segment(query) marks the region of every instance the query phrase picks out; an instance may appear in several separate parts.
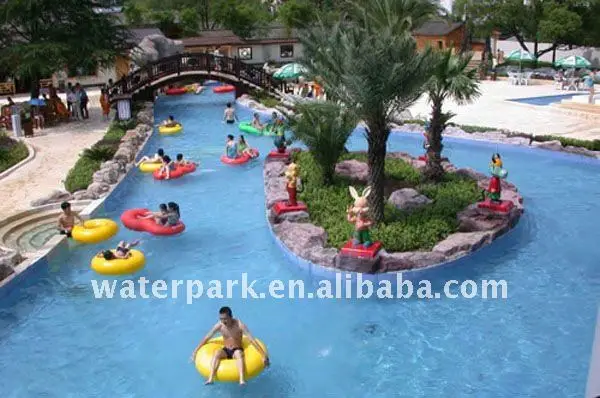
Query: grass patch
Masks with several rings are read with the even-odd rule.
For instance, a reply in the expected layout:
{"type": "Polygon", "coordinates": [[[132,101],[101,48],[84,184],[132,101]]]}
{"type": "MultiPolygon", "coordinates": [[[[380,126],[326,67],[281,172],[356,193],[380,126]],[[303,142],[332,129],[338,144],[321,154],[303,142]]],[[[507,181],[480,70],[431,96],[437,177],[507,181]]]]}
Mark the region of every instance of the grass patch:
{"type": "Polygon", "coordinates": [[[261,90],[253,90],[250,95],[255,99],[266,107],[270,108],[274,108],[278,105],[280,105],[280,101],[277,99],[272,97],[265,92],[261,90]]]}
{"type": "MultiPolygon", "coordinates": [[[[420,173],[401,159],[386,159],[386,175],[389,182],[403,186],[411,186],[432,199],[433,203],[411,213],[405,213],[390,205],[386,206],[384,222],[372,229],[373,238],[382,241],[386,250],[397,251],[427,250],[446,237],[457,230],[456,214],[470,204],[475,202],[481,198],[481,192],[475,181],[455,175],[447,175],[444,181],[438,184],[423,184],[420,173]]],[[[346,221],[346,208],[353,202],[348,190],[351,181],[336,175],[333,184],[327,187],[322,184],[318,175],[316,163],[309,152],[302,152],[295,155],[295,160],[300,166],[304,190],[299,197],[308,204],[312,223],[324,228],[328,234],[328,245],[339,248],[350,238],[353,231],[353,225],[346,221]]],[[[366,160],[366,154],[357,153],[343,155],[342,159],[366,160]]],[[[362,190],[364,186],[353,184],[357,189],[362,190]]]]}
{"type": "Polygon", "coordinates": [[[4,134],[0,134],[0,173],[10,168],[25,159],[26,159],[29,154],[27,146],[22,142],[11,138],[4,134]]]}
{"type": "Polygon", "coordinates": [[[106,133],[101,140],[94,144],[92,148],[86,149],[68,173],[65,182],[65,187],[68,192],[73,192],[85,189],[92,183],[93,174],[100,169],[102,162],[108,160],[112,159],[117,150],[121,140],[125,135],[127,130],[135,127],[135,119],[125,122],[120,122],[116,121],[111,123],[106,133]]]}

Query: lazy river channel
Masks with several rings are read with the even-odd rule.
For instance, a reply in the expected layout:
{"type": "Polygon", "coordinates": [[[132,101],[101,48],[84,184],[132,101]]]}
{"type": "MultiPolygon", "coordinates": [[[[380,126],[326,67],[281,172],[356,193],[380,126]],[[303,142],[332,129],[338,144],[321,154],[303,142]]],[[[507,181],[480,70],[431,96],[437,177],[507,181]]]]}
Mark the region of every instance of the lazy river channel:
{"type": "MultiPolygon", "coordinates": [[[[499,149],[510,177],[524,196],[526,211],[517,228],[494,244],[457,263],[428,274],[435,284],[448,279],[465,280],[502,279],[508,282],[508,299],[370,300],[339,300],[241,299],[197,299],[189,306],[182,291],[177,299],[94,299],[90,280],[102,279],[89,268],[90,258],[100,249],[140,237],[148,265],[138,274],[150,280],[198,279],[203,281],[237,279],[246,271],[257,291],[264,291],[272,279],[317,281],[286,258],[273,239],[265,218],[262,169],[264,156],[272,146],[271,139],[248,136],[250,144],[260,149],[261,160],[237,168],[220,164],[225,134],[238,134],[237,128],[221,123],[224,106],[234,96],[209,93],[157,100],[155,114],[157,122],[171,114],[183,122],[186,131],[180,136],[153,136],[146,149],[149,154],[162,147],[171,155],[181,152],[201,163],[201,172],[172,181],[158,182],[136,171],[105,204],[105,216],[117,219],[124,209],[155,206],[166,201],[178,202],[187,228],[183,235],[166,238],[140,234],[121,227],[116,237],[100,245],[84,246],[71,242],[66,256],[37,268],[0,300],[0,390],[2,397],[195,397],[436,397],[581,397],[585,389],[600,287],[598,230],[600,186],[600,164],[594,160],[538,150],[450,139],[445,140],[447,154],[456,165],[486,172],[491,153],[499,149]],[[203,387],[203,379],[188,360],[196,344],[215,322],[221,305],[228,305],[269,348],[272,366],[242,389],[234,383],[203,387]]],[[[392,134],[388,149],[421,153],[420,135],[392,134]]],[[[353,149],[365,149],[366,141],[358,131],[348,145],[353,149]]],[[[237,107],[241,121],[250,118],[251,112],[237,107]]]]}

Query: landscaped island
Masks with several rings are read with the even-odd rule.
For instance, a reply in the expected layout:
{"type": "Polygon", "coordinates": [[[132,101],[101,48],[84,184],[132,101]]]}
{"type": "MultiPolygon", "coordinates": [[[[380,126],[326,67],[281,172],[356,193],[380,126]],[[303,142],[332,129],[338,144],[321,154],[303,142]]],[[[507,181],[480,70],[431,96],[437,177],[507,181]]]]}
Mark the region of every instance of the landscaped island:
{"type": "Polygon", "coordinates": [[[450,261],[467,254],[489,243],[506,232],[517,223],[523,210],[521,198],[513,184],[502,181],[502,199],[512,201],[514,206],[508,213],[501,213],[479,208],[476,203],[482,199],[482,192],[489,184],[489,177],[470,169],[458,169],[444,160],[444,180],[435,184],[426,182],[421,172],[426,163],[399,151],[387,155],[385,166],[385,192],[386,200],[385,219],[371,230],[373,239],[382,243],[384,248],[374,259],[356,259],[352,261],[340,256],[338,251],[352,235],[353,225],[346,220],[346,208],[353,202],[347,188],[352,185],[360,191],[366,186],[368,173],[365,153],[358,152],[343,155],[337,164],[333,182],[329,185],[322,184],[311,152],[295,152],[291,157],[299,166],[303,188],[299,196],[309,210],[276,215],[272,208],[275,203],[287,199],[285,173],[286,163],[279,161],[267,161],[264,168],[266,203],[269,220],[276,236],[296,255],[309,261],[326,267],[366,273],[376,273],[421,268],[450,261]]]}

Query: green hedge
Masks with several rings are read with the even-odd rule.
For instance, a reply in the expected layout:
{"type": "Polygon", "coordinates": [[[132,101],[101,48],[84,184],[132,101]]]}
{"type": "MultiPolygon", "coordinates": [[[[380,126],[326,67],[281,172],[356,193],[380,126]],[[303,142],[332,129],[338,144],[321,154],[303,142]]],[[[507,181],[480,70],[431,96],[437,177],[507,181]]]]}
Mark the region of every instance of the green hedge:
{"type": "MultiPolygon", "coordinates": [[[[435,202],[409,214],[387,205],[385,211],[385,221],[373,229],[373,238],[381,241],[388,251],[407,251],[431,249],[435,244],[457,230],[456,214],[470,204],[481,198],[481,192],[475,181],[453,175],[447,175],[445,181],[439,184],[422,184],[420,174],[411,166],[399,159],[386,159],[386,176],[396,184],[414,187],[435,202]]],[[[316,165],[310,153],[302,152],[295,155],[295,160],[300,166],[304,189],[300,196],[307,204],[312,222],[324,228],[328,234],[328,245],[339,248],[351,237],[354,226],[346,221],[346,208],[353,202],[348,190],[350,181],[337,175],[333,185],[324,187],[319,180],[316,165]]],[[[367,155],[350,153],[342,158],[364,160],[367,155]]],[[[353,184],[357,189],[362,190],[363,186],[353,184]]]]}
{"type": "Polygon", "coordinates": [[[94,144],[91,148],[86,150],[73,167],[68,173],[65,182],[65,187],[68,192],[73,192],[87,188],[92,182],[93,174],[100,169],[102,162],[111,159],[117,151],[120,141],[124,136],[127,130],[132,128],[135,124],[134,120],[125,123],[116,121],[111,123],[103,139],[94,144]]]}
{"type": "Polygon", "coordinates": [[[0,134],[0,173],[10,168],[16,164],[27,158],[29,154],[28,148],[23,142],[15,140],[3,134],[0,134]]]}

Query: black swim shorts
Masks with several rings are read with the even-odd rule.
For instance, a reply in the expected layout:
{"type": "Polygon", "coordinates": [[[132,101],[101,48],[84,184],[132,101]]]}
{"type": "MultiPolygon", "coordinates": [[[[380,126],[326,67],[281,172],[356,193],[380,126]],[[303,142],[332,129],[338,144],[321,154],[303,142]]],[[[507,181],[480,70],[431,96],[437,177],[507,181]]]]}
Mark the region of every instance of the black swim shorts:
{"type": "Polygon", "coordinates": [[[243,349],[238,347],[232,348],[223,347],[223,350],[226,355],[227,359],[231,359],[233,358],[233,354],[238,350],[242,352],[243,354],[243,349]]]}
{"type": "Polygon", "coordinates": [[[72,237],[71,231],[67,230],[62,230],[61,229],[60,234],[65,235],[69,238],[73,238],[72,237]]]}

